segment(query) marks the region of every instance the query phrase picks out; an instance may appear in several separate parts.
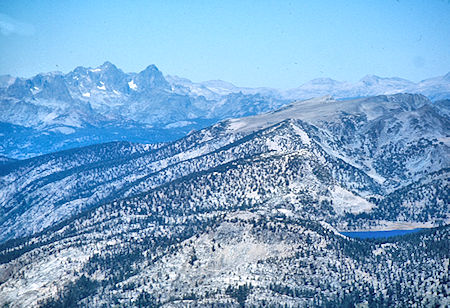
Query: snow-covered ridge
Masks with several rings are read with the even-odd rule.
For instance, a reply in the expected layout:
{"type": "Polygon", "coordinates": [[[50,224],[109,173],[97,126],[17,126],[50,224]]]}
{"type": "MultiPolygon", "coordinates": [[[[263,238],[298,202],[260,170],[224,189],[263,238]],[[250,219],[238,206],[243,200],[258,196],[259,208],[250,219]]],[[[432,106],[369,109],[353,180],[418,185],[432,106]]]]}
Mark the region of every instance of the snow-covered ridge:
{"type": "MultiPolygon", "coordinates": [[[[426,212],[429,206],[441,206],[431,194],[407,195],[416,189],[405,189],[412,184],[426,191],[430,185],[443,188],[445,172],[439,177],[431,177],[428,181],[423,180],[426,176],[449,168],[448,119],[437,112],[432,103],[425,96],[408,94],[398,94],[342,101],[327,97],[295,102],[278,110],[255,116],[226,120],[199,131],[195,131],[179,140],[151,150],[146,147],[134,145],[119,148],[109,144],[104,146],[112,150],[89,151],[89,158],[82,158],[82,164],[64,152],[55,154],[58,160],[51,159],[52,155],[40,157],[12,165],[0,179],[0,206],[6,209],[8,204],[15,204],[22,212],[18,217],[5,212],[0,223],[5,237],[13,237],[20,232],[32,233],[89,206],[114,198],[132,196],[199,172],[208,172],[216,168],[230,168],[230,164],[247,159],[264,161],[251,167],[263,170],[274,168],[263,164],[278,159],[276,176],[282,176],[288,171],[301,177],[289,180],[284,191],[279,184],[269,188],[270,194],[261,190],[246,188],[243,194],[247,200],[256,200],[271,203],[282,211],[297,211],[302,201],[301,196],[307,192],[319,203],[324,203],[338,215],[359,214],[378,210],[374,202],[395,193],[401,195],[394,200],[406,200],[398,206],[416,206],[415,202],[423,202],[419,209],[426,212]],[[291,159],[309,163],[300,170],[292,170],[291,159]],[[38,222],[32,231],[26,223],[29,219],[38,222]],[[322,174],[321,170],[329,170],[322,174]]],[[[168,128],[189,126],[190,122],[174,122],[168,128]]],[[[56,127],[62,133],[72,133],[56,127]]],[[[79,148],[75,153],[87,151],[79,148]]],[[[387,206],[396,202],[387,202],[387,206]]]]}

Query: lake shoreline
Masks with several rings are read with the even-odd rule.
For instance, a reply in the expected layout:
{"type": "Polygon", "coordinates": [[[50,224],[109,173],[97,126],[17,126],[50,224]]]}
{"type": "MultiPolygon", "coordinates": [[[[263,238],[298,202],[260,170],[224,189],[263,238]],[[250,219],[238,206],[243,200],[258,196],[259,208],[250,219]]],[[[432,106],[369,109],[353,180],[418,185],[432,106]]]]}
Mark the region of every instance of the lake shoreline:
{"type": "Polygon", "coordinates": [[[367,239],[389,238],[393,237],[406,235],[409,234],[418,232],[424,230],[423,228],[415,228],[417,229],[401,230],[394,230],[372,231],[359,231],[341,232],[339,233],[345,236],[350,238],[367,239]]]}

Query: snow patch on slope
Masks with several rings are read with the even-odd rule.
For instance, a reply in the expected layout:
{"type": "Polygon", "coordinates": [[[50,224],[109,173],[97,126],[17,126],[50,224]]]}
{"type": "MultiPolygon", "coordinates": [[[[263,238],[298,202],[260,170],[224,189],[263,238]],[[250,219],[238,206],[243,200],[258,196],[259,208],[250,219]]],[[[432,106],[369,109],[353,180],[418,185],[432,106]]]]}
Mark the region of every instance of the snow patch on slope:
{"type": "Polygon", "coordinates": [[[129,88],[136,91],[137,90],[137,86],[134,82],[134,80],[132,80],[129,82],[128,83],[129,88]]]}
{"type": "Polygon", "coordinates": [[[347,190],[346,190],[339,186],[334,186],[331,191],[332,199],[332,204],[333,208],[337,214],[342,214],[346,212],[350,212],[354,214],[357,214],[362,212],[366,212],[372,209],[373,204],[347,190]]]}
{"type": "Polygon", "coordinates": [[[98,89],[101,90],[106,90],[106,88],[104,82],[101,82],[102,85],[101,86],[97,86],[98,89]]]}
{"type": "Polygon", "coordinates": [[[309,137],[305,131],[301,129],[297,126],[296,125],[292,125],[293,128],[296,134],[300,136],[301,139],[303,144],[310,146],[311,145],[311,141],[309,137]]]}

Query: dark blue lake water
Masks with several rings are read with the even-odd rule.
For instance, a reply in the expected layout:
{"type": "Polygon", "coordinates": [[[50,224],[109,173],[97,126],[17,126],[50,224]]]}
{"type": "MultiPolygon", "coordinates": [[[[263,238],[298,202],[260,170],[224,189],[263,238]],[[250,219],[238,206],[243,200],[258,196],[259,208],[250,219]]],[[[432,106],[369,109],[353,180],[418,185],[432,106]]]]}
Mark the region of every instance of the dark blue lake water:
{"type": "Polygon", "coordinates": [[[385,238],[412,233],[419,231],[423,229],[413,229],[411,230],[401,230],[379,231],[374,231],[352,232],[339,232],[342,234],[349,237],[354,238],[368,239],[369,238],[385,238]]]}

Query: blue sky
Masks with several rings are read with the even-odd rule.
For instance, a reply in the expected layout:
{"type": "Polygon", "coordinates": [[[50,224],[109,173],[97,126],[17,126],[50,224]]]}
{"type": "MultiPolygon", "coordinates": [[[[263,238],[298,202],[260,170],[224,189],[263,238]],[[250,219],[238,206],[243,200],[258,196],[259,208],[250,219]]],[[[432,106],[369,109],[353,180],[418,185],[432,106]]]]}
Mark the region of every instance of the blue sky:
{"type": "Polygon", "coordinates": [[[220,79],[232,82],[240,86],[266,86],[291,89],[312,78],[327,77],[339,80],[355,81],[368,74],[390,77],[397,76],[416,81],[450,72],[450,1],[439,0],[315,1],[194,1],[28,1],[0,1],[0,73],[27,77],[37,73],[57,70],[67,72],[78,66],[98,66],[108,59],[126,72],[139,71],[154,63],[165,74],[178,75],[196,81],[220,79]]]}

